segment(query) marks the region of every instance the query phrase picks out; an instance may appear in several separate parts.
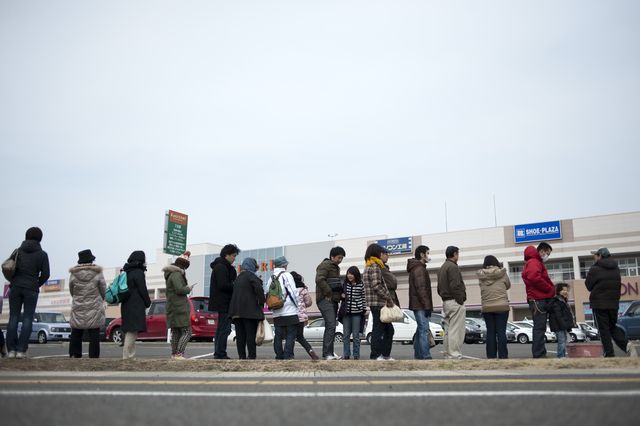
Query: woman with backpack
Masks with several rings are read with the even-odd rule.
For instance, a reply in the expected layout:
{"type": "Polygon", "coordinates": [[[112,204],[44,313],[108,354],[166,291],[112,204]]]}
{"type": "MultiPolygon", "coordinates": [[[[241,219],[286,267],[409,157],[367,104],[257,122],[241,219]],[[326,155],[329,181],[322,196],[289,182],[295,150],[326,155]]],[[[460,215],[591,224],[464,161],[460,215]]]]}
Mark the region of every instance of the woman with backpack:
{"type": "Polygon", "coordinates": [[[353,335],[353,360],[360,360],[360,327],[363,315],[366,308],[365,292],[360,271],[356,266],[352,266],[347,271],[346,277],[343,286],[343,293],[346,297],[342,300],[339,312],[339,316],[343,325],[343,344],[344,348],[343,355],[343,359],[348,360],[351,355],[350,340],[353,335]]]}
{"type": "Polygon", "coordinates": [[[298,313],[299,322],[297,328],[296,340],[307,352],[313,361],[319,360],[319,356],[315,352],[304,336],[304,328],[308,320],[307,308],[312,305],[312,299],[304,282],[304,278],[296,272],[292,270],[291,274],[294,279],[297,291],[298,313]]]}
{"type": "Polygon", "coordinates": [[[264,318],[263,308],[265,301],[265,296],[263,290],[263,281],[255,274],[259,267],[256,259],[248,257],[241,263],[241,271],[235,280],[233,286],[233,292],[230,302],[228,315],[232,319],[235,326],[236,336],[236,343],[239,359],[256,359],[256,336],[259,324],[264,318]]]}
{"type": "Polygon", "coordinates": [[[166,288],[166,318],[167,326],[171,331],[171,358],[175,360],[185,360],[184,354],[188,343],[192,335],[191,325],[190,310],[191,310],[188,297],[192,290],[194,285],[189,286],[186,279],[186,270],[190,265],[190,252],[186,251],[185,253],[177,258],[174,263],[163,268],[166,288]]]}
{"type": "Polygon", "coordinates": [[[69,347],[69,358],[82,358],[82,340],[84,332],[88,332],[89,340],[89,358],[100,358],[100,328],[105,322],[105,306],[104,302],[106,290],[106,283],[100,266],[94,264],[95,257],[89,249],[78,252],[78,264],[70,269],[69,290],[72,297],[72,304],[70,320],[71,332],[69,347]]]}
{"type": "Polygon", "coordinates": [[[146,308],[151,307],[151,302],[147,288],[145,276],[146,266],[146,257],[143,251],[132,252],[122,270],[127,273],[127,281],[128,291],[121,304],[122,330],[125,335],[123,349],[123,359],[131,359],[135,357],[136,349],[136,341],[139,332],[147,331],[146,320],[146,308]]]}

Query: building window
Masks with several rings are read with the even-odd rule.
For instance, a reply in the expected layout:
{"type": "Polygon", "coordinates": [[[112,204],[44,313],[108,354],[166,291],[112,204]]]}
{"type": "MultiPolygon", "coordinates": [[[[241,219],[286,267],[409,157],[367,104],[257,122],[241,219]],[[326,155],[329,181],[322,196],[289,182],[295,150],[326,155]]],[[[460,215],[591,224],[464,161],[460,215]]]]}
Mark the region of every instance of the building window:
{"type": "Polygon", "coordinates": [[[522,284],[523,282],[521,275],[524,268],[524,265],[515,265],[517,266],[510,265],[509,270],[509,275],[510,281],[514,284],[522,284]]]}
{"type": "MultiPolygon", "coordinates": [[[[638,276],[640,273],[640,258],[636,257],[629,257],[627,258],[621,258],[619,259],[613,258],[618,262],[620,270],[621,276],[625,277],[630,276],[638,276]]],[[[593,259],[587,260],[580,260],[580,271],[582,279],[586,279],[587,274],[589,269],[594,263],[593,259]]]]}
{"type": "MultiPolygon", "coordinates": [[[[554,263],[545,263],[550,278],[554,283],[570,281],[574,279],[575,275],[572,262],[558,262],[554,263]]],[[[509,276],[512,283],[517,284],[522,284],[523,282],[521,275],[525,265],[510,265],[509,270],[509,276]]]]}

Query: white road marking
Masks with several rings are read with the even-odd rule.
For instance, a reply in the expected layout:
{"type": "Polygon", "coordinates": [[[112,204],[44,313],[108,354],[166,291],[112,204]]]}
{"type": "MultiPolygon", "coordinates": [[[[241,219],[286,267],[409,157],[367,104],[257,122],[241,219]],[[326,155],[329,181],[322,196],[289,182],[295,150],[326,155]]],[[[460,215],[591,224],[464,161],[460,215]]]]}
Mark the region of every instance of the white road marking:
{"type": "Polygon", "coordinates": [[[191,357],[187,358],[189,359],[199,359],[204,358],[211,357],[215,354],[213,353],[209,353],[205,354],[191,357]]]}
{"type": "Polygon", "coordinates": [[[393,397],[397,398],[448,397],[514,397],[531,396],[554,397],[587,397],[634,398],[640,396],[640,390],[610,391],[555,391],[551,390],[497,391],[441,391],[391,392],[223,392],[135,391],[116,390],[112,391],[100,391],[80,390],[74,391],[52,390],[14,390],[0,390],[0,397],[71,396],[150,397],[180,397],[229,398],[324,398],[388,398],[393,397]]]}
{"type": "MultiPolygon", "coordinates": [[[[65,355],[50,355],[46,356],[28,357],[31,359],[38,359],[57,358],[69,358],[69,355],[67,354],[65,355]]],[[[84,356],[88,356],[90,354],[86,353],[81,354],[84,356]]]]}

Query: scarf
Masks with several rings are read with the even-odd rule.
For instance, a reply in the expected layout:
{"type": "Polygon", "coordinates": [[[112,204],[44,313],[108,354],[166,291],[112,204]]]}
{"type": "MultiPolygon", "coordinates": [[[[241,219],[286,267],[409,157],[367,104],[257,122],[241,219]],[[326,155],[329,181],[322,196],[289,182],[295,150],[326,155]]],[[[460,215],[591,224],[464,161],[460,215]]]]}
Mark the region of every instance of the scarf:
{"type": "Polygon", "coordinates": [[[378,258],[374,256],[371,256],[366,262],[366,267],[371,266],[375,264],[379,264],[377,265],[382,269],[386,268],[385,267],[384,263],[378,258]]]}

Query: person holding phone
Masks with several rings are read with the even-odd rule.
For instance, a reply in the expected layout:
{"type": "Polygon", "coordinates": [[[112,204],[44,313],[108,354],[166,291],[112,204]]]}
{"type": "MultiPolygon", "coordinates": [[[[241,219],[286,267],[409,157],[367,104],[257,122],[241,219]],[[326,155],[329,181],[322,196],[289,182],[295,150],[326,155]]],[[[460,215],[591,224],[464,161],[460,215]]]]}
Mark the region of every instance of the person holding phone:
{"type": "Polygon", "coordinates": [[[188,286],[185,271],[190,265],[190,252],[187,251],[176,259],[174,263],[163,268],[166,285],[166,295],[167,299],[166,310],[167,327],[171,329],[171,358],[175,360],[182,360],[186,359],[184,355],[187,345],[192,335],[190,312],[190,308],[188,297],[194,286],[198,283],[188,286]]]}

